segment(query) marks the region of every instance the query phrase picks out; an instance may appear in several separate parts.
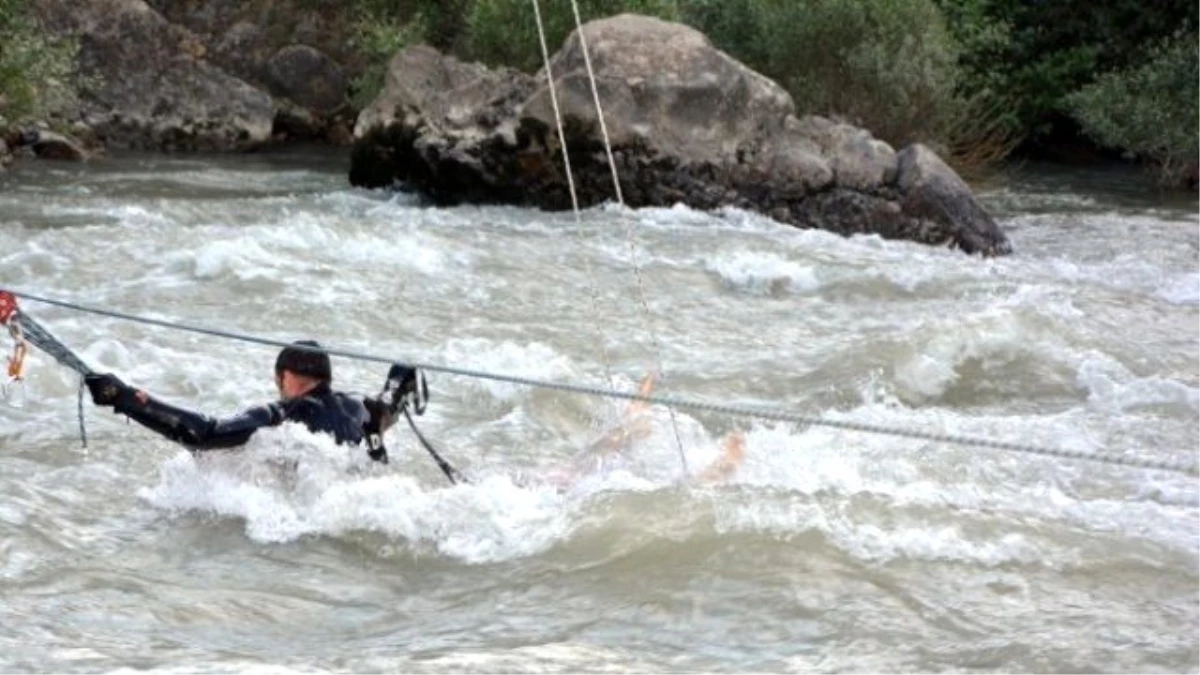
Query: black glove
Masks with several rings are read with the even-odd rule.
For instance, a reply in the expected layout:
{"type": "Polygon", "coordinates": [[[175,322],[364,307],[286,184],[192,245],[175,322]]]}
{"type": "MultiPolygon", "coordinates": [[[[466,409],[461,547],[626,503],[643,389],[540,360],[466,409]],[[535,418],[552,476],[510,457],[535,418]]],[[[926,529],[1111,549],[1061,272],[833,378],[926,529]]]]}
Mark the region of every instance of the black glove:
{"type": "Polygon", "coordinates": [[[387,376],[384,388],[379,397],[393,415],[406,407],[411,406],[412,411],[419,415],[423,414],[428,400],[428,389],[423,372],[418,369],[404,364],[397,363],[392,365],[387,376]]]}
{"type": "Polygon", "coordinates": [[[113,374],[101,374],[93,373],[85,376],[85,382],[92,396],[94,403],[101,406],[115,406],[125,393],[130,392],[130,387],[113,374]]]}

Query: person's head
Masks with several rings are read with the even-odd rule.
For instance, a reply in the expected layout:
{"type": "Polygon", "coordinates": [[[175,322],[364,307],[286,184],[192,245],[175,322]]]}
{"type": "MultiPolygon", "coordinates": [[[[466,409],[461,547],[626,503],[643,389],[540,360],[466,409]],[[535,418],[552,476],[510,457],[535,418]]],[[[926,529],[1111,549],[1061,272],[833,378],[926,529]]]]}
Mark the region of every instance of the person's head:
{"type": "Polygon", "coordinates": [[[331,365],[329,355],[321,349],[319,343],[309,340],[300,340],[282,349],[277,358],[275,365],[276,384],[281,396],[286,399],[302,396],[321,384],[328,384],[332,381],[331,365]]]}

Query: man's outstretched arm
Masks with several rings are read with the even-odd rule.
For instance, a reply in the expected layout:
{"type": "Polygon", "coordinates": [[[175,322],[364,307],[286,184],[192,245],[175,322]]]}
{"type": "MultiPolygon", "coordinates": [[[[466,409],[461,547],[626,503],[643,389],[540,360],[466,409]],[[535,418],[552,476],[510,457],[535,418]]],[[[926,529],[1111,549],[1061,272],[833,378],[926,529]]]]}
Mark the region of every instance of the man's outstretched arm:
{"type": "Polygon", "coordinates": [[[277,404],[268,404],[248,409],[232,417],[217,419],[156,400],[144,391],[131,388],[112,374],[94,374],[86,376],[85,381],[97,405],[113,407],[114,412],[127,415],[131,419],[169,439],[194,450],[203,450],[227,448],[244,445],[258,428],[280,424],[283,418],[283,410],[277,404]]]}

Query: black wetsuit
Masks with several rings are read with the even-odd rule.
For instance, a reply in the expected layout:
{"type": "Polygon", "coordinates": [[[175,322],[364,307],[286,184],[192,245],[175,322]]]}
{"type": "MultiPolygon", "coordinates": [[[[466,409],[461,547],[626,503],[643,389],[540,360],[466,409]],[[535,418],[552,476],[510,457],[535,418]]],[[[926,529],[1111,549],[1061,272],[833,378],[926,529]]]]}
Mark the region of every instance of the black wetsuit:
{"type": "Polygon", "coordinates": [[[295,421],[303,424],[313,433],[329,433],[340,444],[359,445],[369,431],[372,420],[362,398],[332,391],[327,384],[322,383],[302,397],[277,401],[247,409],[232,417],[217,419],[148,398],[145,403],[138,401],[134,388],[125,388],[115,402],[114,412],[125,415],[152,430],[193,450],[205,450],[235,447],[244,444],[260,428],[278,425],[285,421],[295,421]]]}

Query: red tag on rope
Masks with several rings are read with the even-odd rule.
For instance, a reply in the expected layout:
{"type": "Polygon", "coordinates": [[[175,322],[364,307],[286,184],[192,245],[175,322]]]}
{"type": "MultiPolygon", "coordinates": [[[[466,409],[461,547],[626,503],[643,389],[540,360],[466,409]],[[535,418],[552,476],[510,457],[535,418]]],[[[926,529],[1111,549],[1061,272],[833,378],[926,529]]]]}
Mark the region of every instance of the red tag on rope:
{"type": "Polygon", "coordinates": [[[7,325],[12,315],[16,313],[18,309],[16,297],[11,292],[5,291],[0,291],[0,325],[7,325]]]}
{"type": "Polygon", "coordinates": [[[9,291],[0,291],[0,325],[5,325],[14,341],[13,354],[7,360],[5,392],[7,398],[7,383],[22,381],[24,372],[24,361],[28,351],[26,342],[19,323],[10,321],[18,310],[16,297],[9,291]]]}

